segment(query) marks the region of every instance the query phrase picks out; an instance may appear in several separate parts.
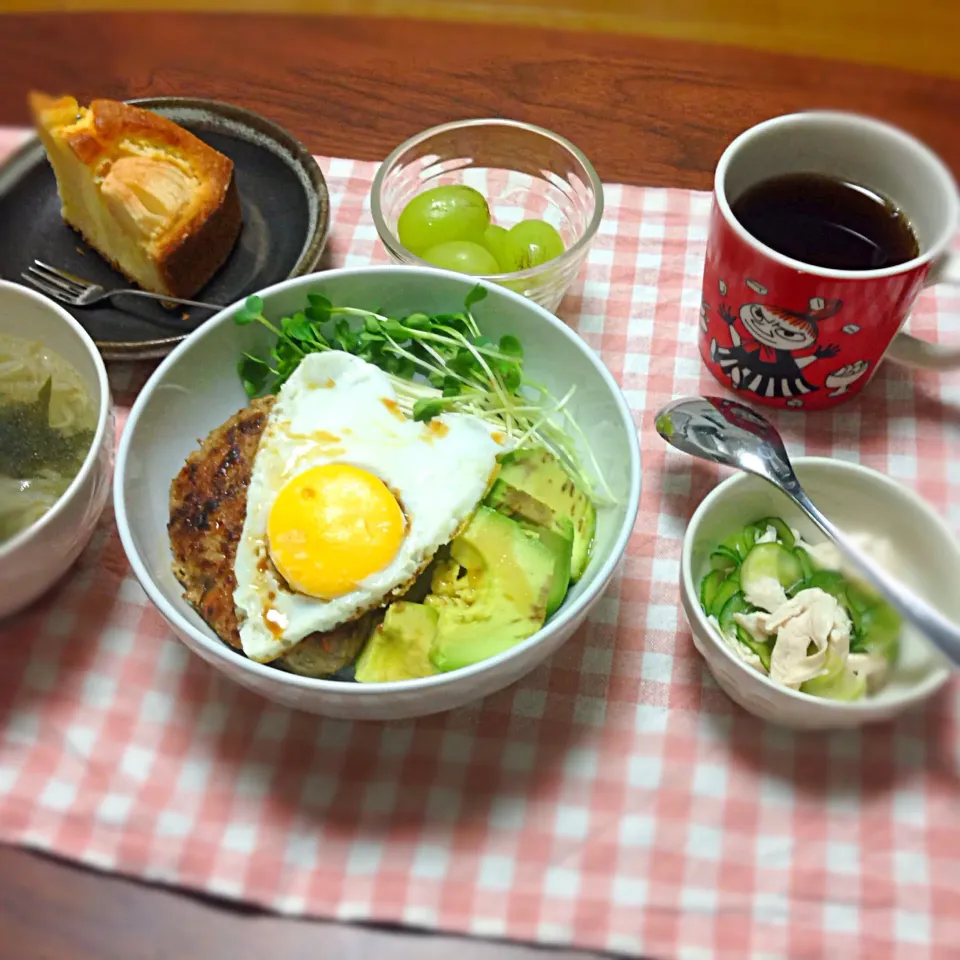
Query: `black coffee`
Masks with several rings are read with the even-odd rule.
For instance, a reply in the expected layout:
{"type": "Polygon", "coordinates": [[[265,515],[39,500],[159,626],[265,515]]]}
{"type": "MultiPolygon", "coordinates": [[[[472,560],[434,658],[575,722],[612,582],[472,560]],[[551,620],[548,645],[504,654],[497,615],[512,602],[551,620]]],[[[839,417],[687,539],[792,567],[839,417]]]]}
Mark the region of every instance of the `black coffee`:
{"type": "Polygon", "coordinates": [[[818,174],[790,174],[767,179],[750,188],[731,205],[735,217],[752,236],[781,254],[811,265],[841,270],[871,270],[902,264],[918,255],[918,243],[909,221],[891,201],[862,186],[818,174]]]}

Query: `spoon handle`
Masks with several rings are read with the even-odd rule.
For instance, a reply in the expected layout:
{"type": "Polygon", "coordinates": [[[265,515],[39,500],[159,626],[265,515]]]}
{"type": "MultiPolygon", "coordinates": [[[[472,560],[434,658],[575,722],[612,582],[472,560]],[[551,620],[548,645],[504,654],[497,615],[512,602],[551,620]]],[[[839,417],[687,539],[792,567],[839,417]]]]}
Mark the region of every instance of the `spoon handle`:
{"type": "Polygon", "coordinates": [[[960,665],[960,629],[918,596],[889,574],[878,564],[858,547],[813,504],[799,484],[787,484],[780,487],[837,546],[846,559],[874,584],[895,609],[915,626],[948,658],[956,665],[960,665]]]}

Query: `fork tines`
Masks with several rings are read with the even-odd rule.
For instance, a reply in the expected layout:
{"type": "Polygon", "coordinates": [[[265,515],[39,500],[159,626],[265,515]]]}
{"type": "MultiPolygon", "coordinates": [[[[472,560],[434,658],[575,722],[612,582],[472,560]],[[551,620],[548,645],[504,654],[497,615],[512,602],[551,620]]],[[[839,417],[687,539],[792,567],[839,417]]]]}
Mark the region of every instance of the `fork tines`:
{"type": "Polygon", "coordinates": [[[49,295],[62,300],[76,300],[87,290],[91,287],[90,283],[80,278],[35,259],[33,263],[21,277],[49,295]]]}

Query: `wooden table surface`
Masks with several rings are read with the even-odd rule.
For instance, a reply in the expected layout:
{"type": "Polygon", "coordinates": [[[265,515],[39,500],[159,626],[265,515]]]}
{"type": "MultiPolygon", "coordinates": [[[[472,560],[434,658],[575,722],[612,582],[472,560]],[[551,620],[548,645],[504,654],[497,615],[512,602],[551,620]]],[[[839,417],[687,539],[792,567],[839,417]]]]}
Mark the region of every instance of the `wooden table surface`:
{"type": "MultiPolygon", "coordinates": [[[[535,122],[567,135],[587,153],[605,181],[709,189],[712,168],[727,141],[747,126],[778,113],[817,105],[865,111],[895,122],[926,140],[960,172],[960,81],[738,49],[645,38],[386,20],[187,14],[0,16],[0,124],[26,123],[25,94],[31,87],[88,96],[193,95],[215,97],[255,109],[291,130],[315,153],[381,160],[394,145],[428,125],[469,116],[500,115],[535,122]]],[[[86,960],[191,957],[367,958],[431,960],[456,954],[462,960],[535,958],[541,951],[393,931],[276,919],[86,871],[22,851],[0,848],[0,958],[86,960]]]]}

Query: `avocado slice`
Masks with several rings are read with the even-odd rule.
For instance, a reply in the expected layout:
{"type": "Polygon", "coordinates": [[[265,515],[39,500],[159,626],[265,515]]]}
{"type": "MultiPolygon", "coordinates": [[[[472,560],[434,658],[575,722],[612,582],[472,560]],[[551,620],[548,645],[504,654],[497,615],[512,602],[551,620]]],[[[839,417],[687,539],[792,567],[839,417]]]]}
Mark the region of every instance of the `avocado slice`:
{"type": "Polygon", "coordinates": [[[523,525],[531,535],[536,535],[540,542],[550,550],[554,558],[554,572],[550,590],[546,603],[546,616],[551,616],[562,604],[569,589],[574,540],[573,523],[569,518],[560,518],[556,529],[523,525]]]}
{"type": "Polygon", "coordinates": [[[479,506],[464,531],[450,543],[450,558],[438,563],[432,580],[432,592],[424,602],[438,612],[437,631],[430,650],[430,659],[434,667],[444,672],[458,669],[491,657],[526,639],[542,627],[555,574],[556,560],[550,548],[524,530],[518,523],[489,507],[479,506]]]}
{"type": "Polygon", "coordinates": [[[517,489],[498,478],[488,495],[487,503],[517,522],[525,529],[539,538],[541,542],[553,552],[555,559],[555,572],[546,610],[548,618],[561,605],[569,588],[574,540],[573,521],[567,517],[560,517],[549,507],[528,493],[517,489]]]}
{"type": "Polygon", "coordinates": [[[573,522],[574,540],[571,567],[571,580],[575,582],[582,576],[589,561],[590,551],[596,528],[596,510],[589,498],[581,491],[557,459],[544,448],[516,450],[501,457],[501,470],[498,481],[530,496],[552,510],[557,517],[567,517],[573,522]]]}
{"type": "Polygon", "coordinates": [[[485,503],[510,517],[542,528],[557,529],[557,516],[554,510],[527,492],[520,490],[504,481],[502,477],[497,479],[486,498],[485,503]]]}
{"type": "Polygon", "coordinates": [[[374,683],[407,680],[431,675],[437,672],[427,656],[437,631],[438,613],[432,608],[414,602],[396,601],[388,607],[383,622],[371,634],[356,664],[355,679],[361,683],[374,683]]]}

